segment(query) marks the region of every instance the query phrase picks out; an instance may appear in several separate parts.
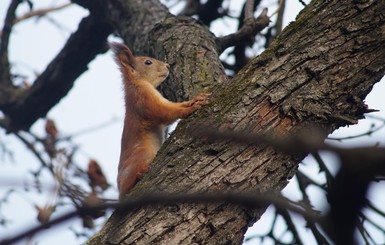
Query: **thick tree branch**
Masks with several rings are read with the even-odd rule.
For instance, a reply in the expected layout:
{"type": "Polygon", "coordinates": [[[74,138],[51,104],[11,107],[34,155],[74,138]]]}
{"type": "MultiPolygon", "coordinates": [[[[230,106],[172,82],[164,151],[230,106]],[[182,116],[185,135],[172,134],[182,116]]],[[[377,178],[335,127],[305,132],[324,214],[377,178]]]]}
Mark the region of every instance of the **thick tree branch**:
{"type": "Polygon", "coordinates": [[[149,43],[151,48],[150,51],[154,56],[166,61],[167,63],[171,64],[172,72],[169,79],[164,82],[160,87],[163,94],[168,98],[175,101],[180,99],[185,100],[190,98],[199,92],[210,91],[217,85],[227,82],[227,77],[221,64],[215,41],[215,37],[203,27],[201,23],[189,17],[174,17],[170,16],[156,26],[150,34],[150,38],[149,43]]]}
{"type": "Polygon", "coordinates": [[[8,118],[7,125],[8,130],[27,129],[39,118],[45,116],[47,112],[63,98],[72,87],[75,81],[87,68],[88,63],[95,58],[95,55],[107,51],[106,38],[112,31],[110,23],[99,16],[90,15],[82,20],[77,31],[71,35],[68,41],[58,55],[51,62],[43,73],[36,79],[31,87],[23,91],[18,91],[18,93],[14,94],[11,103],[2,104],[1,107],[8,118]]]}
{"type": "Polygon", "coordinates": [[[148,35],[154,26],[162,20],[169,14],[167,9],[159,1],[153,0],[132,0],[128,1],[122,0],[116,0],[112,1],[108,1],[109,17],[120,36],[125,42],[137,55],[142,54],[148,55],[149,51],[148,40],[148,35]]]}
{"type": "MultiPolygon", "coordinates": [[[[385,33],[377,31],[385,26],[384,2],[374,1],[356,4],[351,1],[315,1],[302,11],[296,22],[287,27],[271,47],[244,67],[231,81],[223,82],[221,88],[216,90],[211,103],[189,119],[182,122],[160,151],[150,170],[128,195],[130,199],[145,191],[165,190],[178,193],[198,191],[233,190],[241,191],[246,190],[274,191],[281,190],[296,171],[298,163],[306,156],[308,152],[297,153],[279,151],[265,145],[241,145],[221,140],[208,141],[189,134],[206,123],[223,132],[228,130],[249,133],[268,132],[274,135],[290,135],[303,128],[314,127],[321,128],[325,135],[339,127],[356,123],[369,110],[362,101],[374,85],[384,75],[385,67],[383,60],[385,56],[385,33]]],[[[248,225],[258,219],[265,209],[251,210],[224,204],[212,205],[190,205],[186,204],[167,209],[147,208],[124,214],[115,212],[97,238],[93,240],[94,244],[143,242],[148,244],[152,242],[199,243],[204,239],[205,243],[240,243],[248,225]]],[[[186,55],[182,47],[176,46],[181,56],[186,55]]],[[[155,46],[154,49],[161,53],[165,46],[155,46]]],[[[158,33],[162,31],[162,26],[158,26],[158,33]]],[[[168,29],[167,21],[163,28],[168,29]]],[[[177,63],[171,65],[178,67],[177,63]]]]}
{"type": "Polygon", "coordinates": [[[77,209],[59,216],[44,224],[39,225],[12,237],[0,240],[0,245],[10,245],[24,238],[26,238],[46,229],[48,227],[60,224],[70,219],[88,216],[92,216],[100,210],[111,209],[117,209],[117,212],[124,212],[148,206],[160,206],[158,205],[171,206],[180,203],[189,203],[193,204],[206,203],[221,203],[225,202],[231,204],[239,205],[248,208],[252,208],[272,203],[278,207],[288,210],[306,217],[315,221],[320,221],[320,216],[314,214],[303,210],[303,209],[286,198],[280,195],[275,195],[269,194],[261,195],[257,193],[216,193],[214,194],[182,194],[178,195],[166,194],[145,194],[140,197],[122,202],[105,202],[101,200],[95,200],[95,203],[85,203],[77,209]]]}
{"type": "Polygon", "coordinates": [[[220,63],[214,36],[205,29],[199,22],[187,17],[174,17],[170,15],[165,7],[155,0],[147,1],[136,0],[132,1],[117,0],[108,2],[109,15],[116,29],[127,45],[134,50],[135,54],[144,54],[152,56],[165,61],[171,65],[172,69],[169,79],[162,83],[161,90],[166,97],[172,100],[183,100],[188,98],[203,90],[207,90],[212,87],[227,80],[224,69],[220,63]],[[196,63],[195,67],[190,66],[191,63],[196,63]]]}
{"type": "MultiPolygon", "coordinates": [[[[207,204],[212,203],[226,203],[243,207],[247,209],[254,209],[271,203],[275,205],[278,213],[282,215],[291,227],[295,230],[294,225],[288,212],[289,211],[299,214],[310,223],[312,227],[316,229],[315,224],[322,225],[327,233],[332,236],[337,236],[334,241],[341,241],[343,245],[348,239],[353,237],[352,233],[346,234],[343,231],[352,225],[350,217],[355,217],[360,213],[356,210],[350,215],[351,209],[346,207],[355,207],[356,201],[362,202],[361,198],[365,199],[365,195],[361,194],[359,199],[351,198],[356,195],[341,195],[341,193],[354,193],[351,190],[366,188],[368,181],[372,180],[378,173],[385,174],[385,167],[383,163],[385,160],[385,149],[373,147],[361,148],[353,148],[347,149],[321,143],[313,142],[309,143],[308,139],[302,138],[303,140],[296,138],[291,138],[296,142],[280,139],[270,139],[267,137],[259,135],[245,135],[233,133],[228,134],[216,133],[210,136],[226,140],[231,139],[237,142],[245,144],[259,144],[263,143],[272,144],[282,150],[300,151],[327,150],[336,154],[347,161],[342,163],[342,168],[337,178],[337,182],[332,193],[334,196],[332,202],[332,212],[322,216],[310,208],[307,203],[304,207],[303,202],[295,203],[280,195],[269,193],[262,194],[257,192],[233,193],[204,193],[182,194],[155,193],[147,192],[137,197],[128,199],[122,202],[105,201],[101,199],[80,199],[76,210],[55,218],[48,222],[34,227],[19,234],[0,241],[1,245],[11,244],[22,239],[35,234],[47,228],[73,218],[83,218],[87,216],[94,216],[100,211],[110,208],[117,209],[117,213],[123,213],[148,206],[155,206],[164,205],[164,208],[182,203],[198,204],[199,203],[207,204]],[[334,208],[341,208],[335,216],[334,208]],[[341,171],[349,175],[341,177],[341,171]],[[368,165],[361,165],[362,161],[368,162],[368,165]],[[349,218],[345,218],[345,214],[349,214],[349,218]],[[355,185],[357,188],[350,188],[355,185]],[[295,144],[297,148],[292,147],[295,144]]],[[[326,239],[319,232],[317,240],[323,244],[328,243],[326,239]]],[[[301,243],[298,233],[295,237],[296,243],[301,243]]]]}
{"type": "Polygon", "coordinates": [[[0,83],[1,87],[0,90],[0,94],[2,98],[0,102],[6,101],[9,97],[8,94],[13,91],[12,85],[12,81],[10,75],[10,71],[8,55],[8,47],[9,39],[12,29],[13,23],[16,17],[16,10],[21,1],[19,0],[12,0],[7,12],[5,19],[1,37],[0,48],[0,83]]]}

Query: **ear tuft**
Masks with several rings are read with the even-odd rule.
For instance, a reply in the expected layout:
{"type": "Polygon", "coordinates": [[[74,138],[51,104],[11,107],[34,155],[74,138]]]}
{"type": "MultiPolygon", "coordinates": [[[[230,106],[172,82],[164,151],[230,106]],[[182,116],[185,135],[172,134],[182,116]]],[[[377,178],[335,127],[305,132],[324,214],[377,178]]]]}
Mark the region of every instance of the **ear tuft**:
{"type": "Polygon", "coordinates": [[[112,50],[114,54],[115,61],[116,61],[118,65],[122,65],[123,66],[127,65],[134,66],[135,60],[135,58],[131,51],[126,45],[116,42],[110,42],[109,45],[112,50]]]}
{"type": "Polygon", "coordinates": [[[116,54],[120,53],[124,50],[129,49],[127,46],[121,43],[115,42],[109,42],[108,44],[110,48],[111,48],[115,55],[116,54]]]}

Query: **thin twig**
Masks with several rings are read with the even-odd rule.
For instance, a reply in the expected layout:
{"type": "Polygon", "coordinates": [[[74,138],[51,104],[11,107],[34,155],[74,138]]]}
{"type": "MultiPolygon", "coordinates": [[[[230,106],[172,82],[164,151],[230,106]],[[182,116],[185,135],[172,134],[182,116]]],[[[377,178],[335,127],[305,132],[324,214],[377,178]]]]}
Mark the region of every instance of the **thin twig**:
{"type": "Polygon", "coordinates": [[[330,140],[339,141],[351,139],[360,138],[364,136],[369,136],[378,131],[384,128],[385,126],[385,121],[383,121],[381,126],[375,127],[376,126],[372,124],[368,131],[360,134],[350,136],[342,137],[334,138],[336,137],[329,137],[326,139],[330,140]]]}
{"type": "Polygon", "coordinates": [[[368,208],[372,209],[372,210],[380,215],[380,216],[385,217],[385,212],[382,211],[376,207],[374,205],[371,201],[367,200],[367,204],[368,208]]]}
{"type": "Polygon", "coordinates": [[[270,18],[274,16],[274,15],[278,13],[282,13],[283,16],[283,13],[285,4],[285,0],[278,0],[278,6],[276,10],[277,11],[275,11],[268,17],[270,18]]]}
{"type": "Polygon", "coordinates": [[[30,11],[18,17],[14,20],[13,25],[14,25],[24,20],[34,17],[40,17],[44,16],[49,13],[52,12],[56,11],[61,10],[73,4],[70,2],[60,5],[44,8],[39,9],[30,11]]]}
{"type": "Polygon", "coordinates": [[[302,0],[298,0],[303,6],[307,6],[307,4],[302,0]]]}
{"type": "Polygon", "coordinates": [[[302,152],[311,153],[320,150],[329,151],[338,155],[342,158],[347,157],[357,160],[353,162],[349,162],[349,167],[351,171],[372,176],[380,174],[385,174],[385,167],[383,163],[385,160],[385,147],[365,147],[345,148],[323,143],[324,135],[322,130],[312,129],[305,129],[290,136],[285,138],[272,137],[271,135],[257,134],[247,134],[240,132],[221,132],[207,125],[205,125],[190,132],[194,135],[205,138],[217,139],[233,141],[234,143],[249,144],[266,144],[283,151],[292,152],[302,152]],[[370,158],[370,164],[361,165],[361,162],[357,162],[359,159],[368,161],[370,158]],[[308,137],[310,131],[312,133],[312,137],[308,137]]]}
{"type": "MultiPolygon", "coordinates": [[[[7,24],[9,29],[10,28],[11,28],[18,23],[25,20],[29,19],[33,17],[37,17],[39,18],[44,16],[51,12],[61,10],[73,4],[70,2],[58,6],[54,6],[30,11],[18,17],[17,18],[14,14],[12,21],[11,19],[7,24]]],[[[1,31],[0,29],[0,37],[1,39],[3,35],[6,34],[6,26],[3,27],[5,28],[1,31]]]]}
{"type": "Polygon", "coordinates": [[[31,142],[30,142],[24,137],[20,134],[21,133],[16,132],[13,134],[24,143],[27,148],[31,150],[31,151],[44,167],[48,169],[53,175],[55,174],[51,163],[47,163],[42,157],[41,155],[36,149],[31,142]]]}
{"type": "MultiPolygon", "coordinates": [[[[298,171],[296,175],[298,181],[299,189],[303,196],[302,201],[304,208],[310,212],[315,212],[310,208],[312,207],[310,199],[306,191],[307,186],[308,184],[303,183],[311,180],[311,182],[309,183],[319,186],[318,184],[317,184],[312,180],[304,174],[302,172],[298,171]]],[[[318,244],[329,244],[329,243],[325,237],[319,230],[319,229],[316,225],[316,224],[313,220],[309,220],[304,217],[307,223],[307,225],[312,232],[314,237],[316,240],[318,244]]]]}
{"type": "Polygon", "coordinates": [[[76,217],[83,217],[87,215],[91,215],[98,211],[110,208],[127,211],[138,208],[142,208],[146,206],[151,205],[182,203],[226,203],[240,205],[249,208],[253,208],[262,205],[266,205],[272,203],[277,206],[282,208],[286,208],[294,212],[307,217],[310,219],[320,220],[320,216],[315,216],[292,204],[289,200],[282,196],[267,194],[257,194],[245,193],[241,194],[237,193],[217,194],[148,194],[140,197],[127,199],[123,202],[107,202],[99,204],[85,204],[77,209],[55,218],[43,225],[39,225],[12,237],[10,237],[0,241],[0,245],[8,245],[30,236],[55,225],[76,217]]]}
{"type": "Polygon", "coordinates": [[[370,234],[367,230],[367,228],[366,230],[363,224],[364,220],[363,218],[362,222],[357,222],[357,229],[361,234],[361,236],[365,242],[365,244],[376,244],[374,240],[370,234]],[[370,239],[371,241],[371,242],[369,241],[370,239]]]}
{"type": "Polygon", "coordinates": [[[101,129],[106,127],[110,126],[115,123],[120,122],[120,118],[116,117],[114,117],[109,120],[88,128],[80,130],[77,132],[73,133],[70,135],[59,138],[58,141],[65,141],[73,139],[73,138],[81,136],[101,129]]]}
{"type": "Polygon", "coordinates": [[[367,229],[365,229],[363,224],[364,222],[368,222],[370,224],[375,228],[383,233],[385,232],[384,228],[382,227],[373,220],[364,214],[365,213],[360,212],[359,215],[359,216],[362,220],[362,223],[361,221],[364,230],[367,232],[367,229]]]}
{"type": "Polygon", "coordinates": [[[277,207],[276,210],[279,215],[285,220],[288,229],[292,234],[294,239],[293,244],[304,244],[302,241],[297,229],[287,209],[283,208],[284,209],[277,207]]]}
{"type": "Polygon", "coordinates": [[[315,151],[316,152],[311,153],[314,159],[315,159],[319,166],[320,170],[320,172],[324,172],[325,174],[326,182],[327,186],[325,187],[330,187],[331,183],[333,182],[334,178],[330,171],[323,160],[319,152],[315,151]]]}

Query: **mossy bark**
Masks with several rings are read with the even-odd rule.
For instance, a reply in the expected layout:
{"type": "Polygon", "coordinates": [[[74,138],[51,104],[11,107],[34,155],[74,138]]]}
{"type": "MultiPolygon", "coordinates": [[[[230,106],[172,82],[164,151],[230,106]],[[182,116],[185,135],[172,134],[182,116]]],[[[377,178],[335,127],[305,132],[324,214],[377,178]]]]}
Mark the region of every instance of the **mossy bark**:
{"type": "MultiPolygon", "coordinates": [[[[231,80],[226,79],[216,51],[214,37],[202,26],[197,28],[193,39],[190,34],[183,36],[183,32],[173,31],[174,27],[182,28],[194,22],[171,17],[155,27],[152,35],[157,39],[150,41],[152,52],[170,61],[175,74],[169,82],[182,85],[169,85],[184,91],[174,91],[174,97],[189,97],[204,88],[214,91],[210,104],[179,124],[176,130],[161,148],[150,170],[128,195],[132,197],[151,191],[186,193],[208,191],[279,191],[286,185],[295,172],[300,161],[305,157],[306,153],[291,153],[278,151],[268,146],[256,145],[241,145],[222,140],[209,141],[191,134],[196,129],[208,125],[223,130],[252,133],[269,133],[280,136],[289,135],[303,128],[316,127],[323,130],[325,136],[339,127],[357,123],[359,119],[363,118],[367,108],[363,101],[374,85],[385,73],[385,3],[381,1],[324,1],[320,0],[310,3],[295,21],[286,28],[269,49],[254,59],[231,80]]],[[[175,204],[171,206],[153,206],[125,212],[115,212],[105,225],[100,233],[90,240],[88,244],[241,244],[247,227],[257,220],[263,213],[266,207],[250,210],[239,206],[223,204],[175,204]]]]}

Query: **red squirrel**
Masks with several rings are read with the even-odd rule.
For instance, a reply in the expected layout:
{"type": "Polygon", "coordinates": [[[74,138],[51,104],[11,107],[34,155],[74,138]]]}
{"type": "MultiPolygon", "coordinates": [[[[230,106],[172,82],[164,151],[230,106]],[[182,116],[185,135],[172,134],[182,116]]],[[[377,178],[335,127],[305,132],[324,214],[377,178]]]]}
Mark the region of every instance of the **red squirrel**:
{"type": "Polygon", "coordinates": [[[136,183],[143,174],[148,171],[149,165],[154,158],[163,141],[165,126],[180,118],[184,118],[191,114],[202,106],[208,104],[208,99],[210,94],[203,93],[199,94],[189,101],[179,102],[172,102],[164,98],[156,89],[168,76],[170,67],[168,64],[153,58],[142,56],[136,57],[126,45],[115,43],[110,43],[114,56],[115,60],[119,67],[121,72],[124,85],[125,103],[126,110],[124,122],[124,127],[121,142],[121,150],[117,181],[119,192],[119,199],[122,200],[127,193],[136,183]]]}

